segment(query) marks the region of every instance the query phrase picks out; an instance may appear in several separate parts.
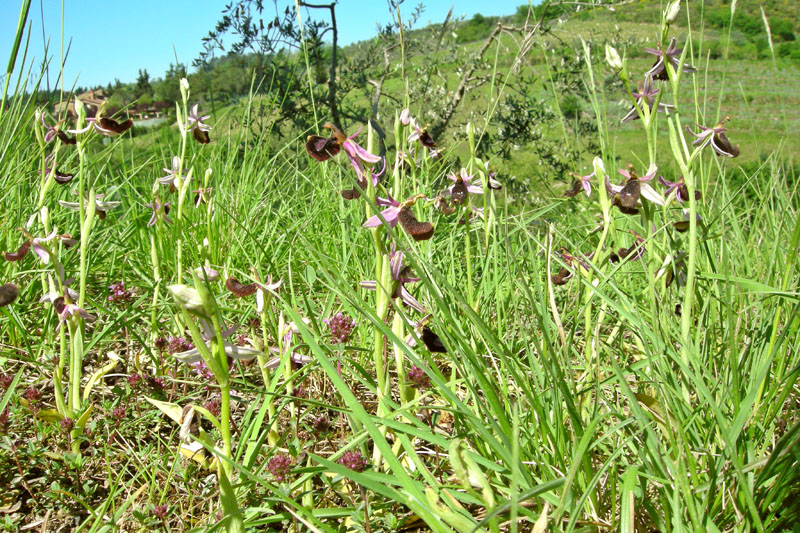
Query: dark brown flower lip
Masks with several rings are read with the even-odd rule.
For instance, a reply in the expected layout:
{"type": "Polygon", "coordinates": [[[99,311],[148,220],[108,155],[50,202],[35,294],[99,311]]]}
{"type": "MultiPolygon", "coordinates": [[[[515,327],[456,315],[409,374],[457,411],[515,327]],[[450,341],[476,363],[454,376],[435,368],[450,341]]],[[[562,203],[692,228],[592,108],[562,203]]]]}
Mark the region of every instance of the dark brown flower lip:
{"type": "Polygon", "coordinates": [[[58,138],[63,144],[70,145],[76,145],[77,141],[74,137],[70,137],[62,131],[56,128],[55,133],[58,138]]]}
{"type": "Polygon", "coordinates": [[[636,207],[641,195],[641,185],[637,176],[632,173],[630,178],[622,190],[615,194],[613,199],[612,204],[618,207],[620,211],[626,214],[637,214],[638,210],[636,207]]]}
{"type": "Polygon", "coordinates": [[[63,185],[70,182],[74,178],[74,174],[68,173],[63,173],[57,170],[53,170],[53,177],[56,182],[63,185]]]}
{"type": "Polygon", "coordinates": [[[237,297],[241,298],[255,294],[258,289],[258,283],[243,284],[237,279],[234,277],[228,277],[225,283],[226,288],[237,297]]]}
{"type": "Polygon", "coordinates": [[[4,307],[14,302],[18,295],[19,289],[14,283],[8,283],[0,286],[0,307],[4,307]]]}
{"type": "Polygon", "coordinates": [[[431,149],[436,147],[436,143],[432,137],[428,132],[427,129],[423,129],[419,136],[419,141],[424,147],[431,149]]]}
{"type": "Polygon", "coordinates": [[[455,213],[456,208],[450,206],[448,202],[446,197],[442,195],[438,195],[434,200],[434,207],[440,210],[443,214],[448,215],[455,213]]]}
{"type": "Polygon", "coordinates": [[[569,270],[564,267],[561,267],[557,274],[551,275],[551,280],[553,284],[559,286],[564,285],[572,278],[572,274],[569,270]]]}
{"type": "Polygon", "coordinates": [[[128,119],[120,123],[113,119],[106,117],[100,117],[95,120],[101,128],[112,132],[116,134],[120,134],[123,133],[132,127],[133,123],[132,119],[128,119]]]}
{"type": "Polygon", "coordinates": [[[357,199],[362,195],[358,189],[352,188],[354,189],[342,190],[340,192],[341,196],[346,200],[353,200],[357,199]]]}
{"type": "Polygon", "coordinates": [[[683,233],[689,230],[690,225],[690,221],[688,220],[683,220],[679,221],[673,222],[673,226],[678,233],[683,233]]]}
{"type": "Polygon", "coordinates": [[[575,197],[582,189],[582,185],[580,180],[575,180],[572,185],[571,189],[567,190],[563,193],[563,196],[568,197],[575,197]]]}
{"type": "Polygon", "coordinates": [[[5,252],[4,257],[6,261],[18,261],[22,259],[28,252],[33,242],[29,239],[22,244],[16,252],[5,252]]]}
{"type": "Polygon", "coordinates": [[[418,221],[411,210],[407,205],[403,205],[398,214],[398,220],[403,229],[416,241],[426,240],[432,238],[434,231],[434,226],[429,222],[422,222],[418,221]]]}
{"type": "Polygon", "coordinates": [[[62,313],[66,306],[65,298],[62,296],[57,297],[52,303],[53,306],[59,316],[62,313]]]}
{"type": "Polygon", "coordinates": [[[199,128],[194,128],[192,131],[194,139],[201,144],[210,144],[210,137],[207,131],[202,130],[199,128]]]}
{"type": "Polygon", "coordinates": [[[316,135],[310,135],[307,139],[305,145],[306,150],[312,157],[318,161],[325,161],[337,155],[341,149],[341,146],[334,137],[323,137],[316,135]]]}
{"type": "Polygon", "coordinates": [[[451,197],[454,204],[458,205],[463,204],[466,199],[468,195],[468,191],[463,179],[459,176],[457,180],[454,184],[451,191],[451,197]]]}
{"type": "Polygon", "coordinates": [[[439,336],[435,333],[427,326],[423,326],[420,338],[430,352],[435,353],[447,353],[447,349],[444,345],[439,336]]]}
{"type": "Polygon", "coordinates": [[[718,146],[722,148],[726,152],[732,155],[733,158],[738,157],[740,153],[739,147],[732,144],[726,136],[724,132],[719,132],[714,134],[714,140],[718,146]]]}

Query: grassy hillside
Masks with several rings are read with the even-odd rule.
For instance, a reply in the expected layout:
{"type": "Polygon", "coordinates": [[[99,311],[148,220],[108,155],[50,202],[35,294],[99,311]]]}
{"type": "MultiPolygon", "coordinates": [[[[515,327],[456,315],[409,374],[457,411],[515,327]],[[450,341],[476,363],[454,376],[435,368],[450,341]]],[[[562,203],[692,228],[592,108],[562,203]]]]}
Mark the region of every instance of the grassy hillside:
{"type": "MultiPolygon", "coordinates": [[[[540,32],[509,29],[483,47],[497,20],[426,28],[355,45],[345,50],[340,73],[342,132],[319,125],[330,118],[324,79],[299,67],[275,82],[276,91],[223,94],[213,72],[198,72],[170,88],[178,93],[176,122],[143,132],[105,118],[58,122],[36,105],[36,95],[14,94],[0,101],[0,425],[0,531],[268,531],[477,533],[643,531],[785,532],[800,519],[800,314],[800,194],[797,160],[797,68],[789,58],[734,57],[733,39],[715,56],[726,28],[704,27],[693,7],[686,25],[659,27],[657,4],[640,2],[601,11],[557,14],[540,32]],[[658,85],[669,112],[648,114],[627,124],[626,75],[635,87],[654,60],[641,51],[664,35],[688,43],[696,71],[658,85]],[[603,59],[609,42],[627,58],[627,68],[615,69],[603,59]],[[693,144],[699,123],[711,127],[726,114],[731,119],[693,144]],[[433,148],[422,126],[446,123],[433,148]],[[465,72],[474,89],[453,109],[465,72]],[[384,75],[383,96],[372,114],[373,85],[384,75]],[[367,114],[376,125],[355,134],[367,114]]],[[[219,67],[226,71],[247,79],[247,57],[219,67]]],[[[518,17],[501,22],[519,28],[518,17]]]]}

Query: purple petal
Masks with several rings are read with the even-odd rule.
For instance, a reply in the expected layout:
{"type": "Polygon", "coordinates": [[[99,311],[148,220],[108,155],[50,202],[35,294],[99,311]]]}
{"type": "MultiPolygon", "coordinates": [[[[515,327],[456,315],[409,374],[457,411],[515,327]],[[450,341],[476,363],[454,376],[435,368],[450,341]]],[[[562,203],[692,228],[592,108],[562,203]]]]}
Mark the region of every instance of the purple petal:
{"type": "Polygon", "coordinates": [[[343,143],[343,147],[347,153],[352,158],[357,158],[368,163],[376,163],[381,160],[380,156],[372,154],[353,141],[349,139],[343,143]]]}
{"type": "Polygon", "coordinates": [[[403,302],[410,307],[422,313],[426,312],[425,308],[403,287],[401,285],[400,292],[400,296],[403,302]]]}
{"type": "Polygon", "coordinates": [[[394,228],[398,222],[400,209],[397,207],[392,206],[382,211],[380,215],[375,215],[369,218],[363,225],[363,227],[376,227],[382,225],[381,215],[390,227],[394,228]]]}
{"type": "Polygon", "coordinates": [[[370,290],[376,290],[377,284],[377,282],[373,280],[367,280],[365,281],[360,281],[359,284],[361,287],[370,290]]]}

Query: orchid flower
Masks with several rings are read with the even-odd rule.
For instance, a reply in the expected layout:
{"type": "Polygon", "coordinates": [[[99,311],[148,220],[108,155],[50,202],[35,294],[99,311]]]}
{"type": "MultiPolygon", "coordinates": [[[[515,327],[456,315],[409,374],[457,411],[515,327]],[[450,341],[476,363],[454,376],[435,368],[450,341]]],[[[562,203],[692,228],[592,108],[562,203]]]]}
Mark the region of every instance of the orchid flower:
{"type": "MultiPolygon", "coordinates": [[[[659,176],[659,182],[666,187],[665,196],[670,197],[674,192],[676,200],[682,204],[689,199],[688,189],[684,181],[683,176],[679,177],[677,181],[673,182],[666,180],[663,176],[659,176]]],[[[695,200],[700,200],[702,196],[701,192],[699,190],[695,190],[695,200]]]]}
{"type": "Polygon", "coordinates": [[[162,168],[162,169],[167,175],[157,179],[158,182],[163,185],[169,185],[172,192],[178,188],[178,179],[180,175],[181,180],[186,180],[188,176],[187,174],[179,175],[180,166],[181,161],[177,155],[172,158],[172,169],[162,168]]]}
{"type": "Polygon", "coordinates": [[[571,173],[575,180],[571,189],[567,190],[562,194],[566,197],[573,197],[577,195],[582,188],[588,198],[591,194],[591,181],[595,176],[595,171],[592,171],[589,175],[581,176],[575,173],[571,173]]]}
{"type": "Polygon", "coordinates": [[[485,169],[487,178],[487,184],[489,189],[498,190],[502,189],[502,183],[496,179],[497,173],[496,171],[489,171],[489,161],[487,161],[483,164],[485,169]]]}
{"type": "Polygon", "coordinates": [[[454,203],[459,205],[464,203],[467,199],[469,194],[483,194],[484,190],[480,185],[475,185],[471,183],[474,178],[474,176],[469,175],[466,169],[462,168],[458,176],[451,174],[447,176],[450,180],[455,182],[447,189],[454,203]]]}
{"type": "Polygon", "coordinates": [[[171,224],[172,221],[168,215],[170,208],[170,202],[161,203],[158,198],[154,198],[152,202],[144,205],[152,210],[151,216],[146,226],[151,228],[158,220],[162,220],[166,224],[171,224]]]}
{"type": "Polygon", "coordinates": [[[191,131],[195,140],[201,144],[208,144],[210,140],[208,133],[212,128],[203,122],[203,121],[211,117],[208,115],[199,116],[198,111],[198,104],[194,104],[191,108],[188,114],[186,128],[187,132],[191,131]]]}
{"type": "Polygon", "coordinates": [[[422,341],[426,348],[433,353],[447,353],[447,349],[444,345],[439,336],[430,329],[429,325],[432,314],[428,314],[411,325],[413,329],[413,333],[408,335],[404,340],[407,345],[413,348],[417,346],[417,338],[422,341]]]}
{"type": "MultiPolygon", "coordinates": [[[[674,229],[680,233],[688,231],[690,227],[690,209],[682,209],[682,219],[673,223],[674,229]]],[[[703,219],[699,213],[696,213],[696,217],[695,219],[698,225],[699,226],[703,219]]]]}
{"type": "Polygon", "coordinates": [[[256,294],[257,312],[262,313],[265,303],[265,293],[268,291],[272,292],[278,289],[282,283],[281,279],[273,283],[271,275],[269,275],[266,284],[255,282],[247,284],[243,284],[237,279],[233,277],[227,277],[225,284],[226,288],[236,297],[240,298],[256,294]]]}
{"type": "Polygon", "coordinates": [[[315,159],[319,161],[325,161],[338,154],[341,148],[344,148],[346,154],[355,171],[359,182],[363,182],[365,173],[363,163],[374,164],[381,160],[381,157],[370,153],[352,140],[360,133],[361,128],[354,134],[348,137],[336,126],[328,122],[324,124],[325,128],[329,129],[333,132],[329,138],[314,135],[308,136],[305,146],[308,153],[315,159]]]}
{"type": "MultiPolygon", "coordinates": [[[[573,255],[564,248],[562,248],[559,252],[564,262],[572,268],[576,268],[580,267],[588,271],[591,267],[589,261],[595,253],[593,252],[587,256],[583,255],[577,256],[573,255]]],[[[556,274],[551,275],[551,280],[554,285],[565,285],[573,276],[573,272],[569,270],[565,267],[561,267],[556,274]]]]}
{"type": "Polygon", "coordinates": [[[59,323],[55,330],[58,331],[62,324],[73,317],[82,317],[84,320],[89,321],[94,320],[95,317],[76,304],[72,303],[64,303],[63,298],[61,298],[60,304],[59,301],[54,302],[54,306],[58,312],[59,316],[59,323]]]}
{"type": "MultiPolygon", "coordinates": [[[[363,176],[357,179],[357,187],[340,191],[342,197],[347,200],[353,200],[359,198],[361,194],[361,191],[367,189],[367,183],[363,176]]],[[[386,163],[385,158],[382,158],[384,163],[380,172],[376,173],[370,170],[370,173],[373,187],[377,186],[380,180],[380,176],[386,171],[386,163]]]]}
{"type": "Polygon", "coordinates": [[[687,129],[693,136],[697,138],[693,143],[695,146],[703,144],[710,138],[710,143],[715,153],[727,157],[734,158],[739,155],[739,148],[731,143],[727,138],[725,133],[728,129],[724,127],[724,123],[730,118],[726,117],[713,127],[709,128],[698,124],[698,126],[702,131],[696,134],[687,129]]]}
{"type": "Polygon", "coordinates": [[[636,206],[642,196],[649,201],[664,206],[666,200],[647,183],[654,178],[657,172],[657,167],[653,162],[650,166],[646,175],[639,177],[636,173],[632,165],[629,165],[627,170],[620,169],[619,173],[628,179],[624,186],[616,185],[611,184],[607,177],[606,182],[606,187],[612,204],[618,207],[620,211],[626,214],[637,214],[638,210],[636,206]]]}
{"type": "Polygon", "coordinates": [[[63,185],[70,182],[74,178],[74,174],[68,173],[63,173],[57,170],[54,164],[54,154],[52,153],[45,158],[45,168],[44,175],[46,179],[52,176],[53,180],[57,182],[58,184],[63,185]]]}
{"type": "MultiPolygon", "coordinates": [[[[622,124],[639,118],[637,107],[642,110],[645,105],[652,111],[654,103],[659,90],[654,84],[651,76],[646,76],[644,82],[639,84],[639,92],[633,92],[633,95],[636,100],[636,104],[621,120],[622,124]]],[[[663,112],[674,110],[675,106],[662,103],[659,103],[656,111],[663,112]]]]}
{"type": "MultiPolygon", "coordinates": [[[[666,50],[650,48],[645,48],[645,52],[657,56],[657,61],[645,75],[657,80],[667,80],[668,76],[665,63],[669,62],[674,68],[677,71],[680,66],[680,58],[683,50],[676,47],[676,39],[674,36],[666,50]]],[[[696,68],[688,64],[684,64],[682,68],[683,72],[692,73],[696,72],[696,68]]],[[[661,47],[659,42],[659,49],[661,47]]]]}
{"type": "MultiPolygon", "coordinates": [[[[106,218],[106,212],[111,209],[119,206],[122,203],[118,201],[103,201],[105,194],[99,194],[95,196],[95,212],[102,221],[106,218]]],[[[59,200],[59,204],[62,206],[72,210],[80,210],[80,202],[70,202],[59,200]]]]}
{"type": "Polygon", "coordinates": [[[59,236],[55,227],[50,234],[45,237],[33,237],[23,231],[27,239],[19,248],[16,252],[5,252],[4,257],[6,261],[18,261],[25,257],[32,246],[34,252],[41,260],[45,264],[49,264],[50,260],[50,250],[45,244],[58,237],[68,246],[77,243],[67,234],[59,236]]]}
{"type": "MultiPolygon", "coordinates": [[[[294,335],[300,334],[300,330],[295,322],[290,322],[284,326],[282,333],[282,345],[284,353],[290,349],[289,358],[294,364],[301,366],[310,363],[314,358],[300,353],[292,349],[294,335]]],[[[282,353],[278,347],[268,347],[269,351],[277,355],[269,360],[266,364],[266,368],[272,370],[276,369],[280,366],[282,353]]],[[[301,319],[305,325],[311,324],[311,320],[307,318],[301,319]]]]}
{"type": "Polygon", "coordinates": [[[210,131],[212,128],[203,122],[210,117],[210,115],[205,115],[199,116],[198,110],[199,108],[199,104],[194,104],[190,109],[187,119],[187,131],[197,128],[203,131],[210,131]]]}
{"type": "Polygon", "coordinates": [[[59,127],[60,122],[50,127],[46,122],[44,113],[41,113],[40,118],[42,125],[46,131],[44,135],[44,140],[47,144],[57,137],[63,144],[71,145],[75,145],[77,141],[73,138],[67,136],[59,127]]]}
{"type": "MultiPolygon", "coordinates": [[[[424,307],[408,292],[404,285],[410,283],[419,282],[421,278],[410,277],[410,266],[404,265],[404,252],[396,250],[393,243],[389,254],[392,285],[390,292],[393,298],[399,298],[408,306],[422,313],[426,312],[424,307]]],[[[368,280],[359,282],[361,287],[370,290],[377,290],[377,282],[373,280],[368,280]]]]}
{"type": "MultiPolygon", "coordinates": [[[[237,326],[233,326],[229,328],[222,328],[222,336],[224,344],[224,350],[227,356],[237,360],[250,360],[262,352],[251,348],[237,346],[225,340],[235,333],[237,326]]],[[[189,350],[174,354],[175,358],[182,362],[192,365],[203,360],[200,350],[196,347],[189,350]]],[[[211,350],[211,340],[217,337],[212,325],[204,318],[200,318],[200,322],[204,332],[203,338],[209,351],[211,350]]]]}
{"type": "MultiPolygon", "coordinates": [[[[48,302],[55,305],[56,300],[65,296],[68,296],[71,301],[77,301],[79,297],[78,292],[68,286],[75,282],[75,277],[64,279],[63,267],[60,264],[57,273],[58,277],[61,281],[61,286],[63,290],[63,294],[55,290],[46,292],[39,300],[39,303],[48,302]]],[[[55,286],[52,277],[48,277],[49,281],[49,286],[54,289],[55,286]]]]}
{"type": "Polygon", "coordinates": [[[645,248],[644,245],[644,239],[634,232],[632,232],[634,236],[634,242],[630,247],[626,248],[622,247],[617,250],[616,254],[612,254],[611,258],[612,262],[616,262],[618,260],[622,260],[626,259],[631,261],[635,261],[641,259],[644,253],[645,248]]]}
{"type": "Polygon", "coordinates": [[[195,207],[199,208],[200,204],[207,204],[210,198],[211,193],[213,193],[214,189],[213,187],[200,187],[192,191],[195,195],[194,203],[195,207]]]}
{"type": "Polygon", "coordinates": [[[410,124],[414,131],[408,136],[408,143],[412,143],[416,141],[430,150],[435,149],[436,144],[434,140],[427,130],[427,127],[423,128],[419,127],[415,119],[411,118],[410,120],[410,124]]]}
{"type": "Polygon", "coordinates": [[[387,199],[376,197],[377,206],[386,207],[379,215],[374,215],[364,222],[363,227],[377,227],[385,221],[393,229],[399,221],[402,228],[417,241],[429,239],[433,235],[434,227],[430,222],[419,222],[410,208],[418,200],[426,196],[419,194],[400,203],[394,200],[389,194],[387,199]]]}
{"type": "Polygon", "coordinates": [[[133,122],[130,118],[120,123],[113,119],[106,117],[98,117],[94,118],[86,118],[87,124],[83,129],[67,130],[69,133],[76,134],[82,134],[87,132],[90,128],[94,127],[95,131],[105,136],[111,137],[119,135],[123,133],[132,127],[133,122]]]}

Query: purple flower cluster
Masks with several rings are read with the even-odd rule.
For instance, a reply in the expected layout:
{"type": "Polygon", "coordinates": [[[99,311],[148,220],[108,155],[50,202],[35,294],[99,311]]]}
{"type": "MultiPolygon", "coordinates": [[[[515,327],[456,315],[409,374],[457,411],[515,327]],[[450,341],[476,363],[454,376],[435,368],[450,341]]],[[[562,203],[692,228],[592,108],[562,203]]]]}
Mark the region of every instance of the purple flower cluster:
{"type": "Polygon", "coordinates": [[[293,465],[293,462],[291,457],[285,454],[276,454],[267,462],[267,468],[277,482],[282,482],[287,479],[293,465]]]}
{"type": "Polygon", "coordinates": [[[27,388],[23,394],[24,398],[31,404],[37,403],[41,400],[42,392],[32,386],[27,388]]]}
{"type": "Polygon", "coordinates": [[[106,298],[110,302],[120,305],[128,303],[133,299],[133,295],[131,291],[125,288],[124,280],[119,282],[109,286],[110,295],[106,298]]]}
{"type": "Polygon", "coordinates": [[[167,350],[169,354],[173,354],[187,351],[195,348],[194,344],[190,341],[183,337],[176,337],[170,336],[167,340],[167,350]]]}
{"type": "Polygon", "coordinates": [[[415,365],[408,371],[408,378],[409,382],[411,382],[413,386],[419,390],[423,390],[430,387],[430,380],[423,370],[415,365]]]}
{"type": "Polygon", "coordinates": [[[133,389],[140,387],[143,383],[150,387],[154,391],[162,391],[166,385],[164,378],[159,377],[145,376],[145,377],[135,372],[128,377],[128,385],[133,389]]]}
{"type": "Polygon", "coordinates": [[[332,429],[332,424],[329,418],[325,415],[321,415],[314,419],[312,424],[312,428],[315,434],[319,437],[326,435],[332,429]]]}
{"type": "Polygon", "coordinates": [[[369,466],[366,459],[359,451],[347,451],[342,455],[338,461],[339,464],[357,472],[363,472],[369,466]]]}
{"type": "Polygon", "coordinates": [[[343,344],[348,341],[356,324],[355,320],[348,316],[340,312],[339,312],[330,318],[324,319],[323,322],[329,326],[331,332],[332,342],[343,344]]]}
{"type": "Polygon", "coordinates": [[[204,361],[200,361],[191,365],[192,367],[200,378],[207,381],[212,381],[215,379],[213,374],[204,361]]]}
{"type": "Polygon", "coordinates": [[[203,405],[203,407],[216,417],[219,417],[221,412],[221,400],[219,396],[215,396],[206,401],[203,405]]]}

